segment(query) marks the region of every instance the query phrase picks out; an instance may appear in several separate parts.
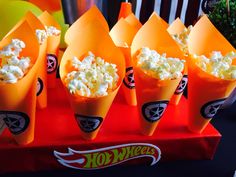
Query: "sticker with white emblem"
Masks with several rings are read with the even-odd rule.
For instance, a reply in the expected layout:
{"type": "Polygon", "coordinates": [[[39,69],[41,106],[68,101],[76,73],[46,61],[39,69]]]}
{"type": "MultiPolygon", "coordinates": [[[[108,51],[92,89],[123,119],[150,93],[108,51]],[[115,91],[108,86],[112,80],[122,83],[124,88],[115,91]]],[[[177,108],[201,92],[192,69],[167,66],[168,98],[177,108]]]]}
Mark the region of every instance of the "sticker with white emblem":
{"type": "Polygon", "coordinates": [[[52,54],[47,54],[47,73],[52,73],[56,71],[58,65],[58,61],[56,55],[52,54]]]}
{"type": "Polygon", "coordinates": [[[202,106],[201,110],[200,110],[202,117],[206,118],[207,119],[214,117],[214,116],[217,112],[219,108],[223,105],[226,99],[227,98],[223,98],[223,99],[216,100],[208,102],[202,106]]]}
{"type": "Polygon", "coordinates": [[[89,133],[95,131],[101,124],[103,120],[101,117],[91,116],[87,116],[83,115],[75,114],[75,117],[78,124],[82,131],[87,132],[85,133],[89,133]]]}
{"type": "Polygon", "coordinates": [[[176,90],[175,89],[175,94],[179,94],[183,93],[184,90],[187,85],[188,81],[188,79],[187,75],[184,75],[179,84],[176,90]]]}
{"type": "Polygon", "coordinates": [[[129,67],[127,68],[126,69],[126,74],[124,79],[123,82],[127,88],[132,89],[134,89],[135,88],[134,75],[133,67],[129,67]]]}
{"type": "Polygon", "coordinates": [[[43,81],[39,78],[38,77],[37,84],[37,96],[38,96],[42,93],[44,86],[43,81]]]}
{"type": "Polygon", "coordinates": [[[30,120],[28,115],[22,112],[12,111],[0,111],[0,119],[4,120],[5,123],[9,129],[12,134],[17,135],[22,133],[26,130],[29,125],[30,120]]]}
{"type": "Polygon", "coordinates": [[[142,114],[145,119],[150,122],[155,122],[159,120],[162,116],[168,105],[168,102],[170,101],[164,100],[160,101],[157,101],[145,103],[142,107],[142,114]]]}

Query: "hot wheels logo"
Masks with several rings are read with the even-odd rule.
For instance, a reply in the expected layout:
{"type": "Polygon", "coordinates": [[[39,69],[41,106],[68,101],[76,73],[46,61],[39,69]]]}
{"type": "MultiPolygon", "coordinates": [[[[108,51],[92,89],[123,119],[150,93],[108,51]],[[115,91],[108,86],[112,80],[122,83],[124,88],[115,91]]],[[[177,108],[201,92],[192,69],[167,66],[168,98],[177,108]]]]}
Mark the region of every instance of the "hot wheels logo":
{"type": "Polygon", "coordinates": [[[151,165],[155,164],[159,161],[161,156],[161,152],[159,148],[158,147],[151,144],[143,143],[134,143],[130,144],[125,144],[92,150],[82,151],[77,151],[70,148],[68,148],[68,152],[66,153],[62,153],[54,150],[54,154],[57,159],[58,162],[64,166],[71,168],[77,169],[88,170],[99,169],[108,167],[112,166],[134,159],[147,157],[152,158],[152,162],[151,165]]]}

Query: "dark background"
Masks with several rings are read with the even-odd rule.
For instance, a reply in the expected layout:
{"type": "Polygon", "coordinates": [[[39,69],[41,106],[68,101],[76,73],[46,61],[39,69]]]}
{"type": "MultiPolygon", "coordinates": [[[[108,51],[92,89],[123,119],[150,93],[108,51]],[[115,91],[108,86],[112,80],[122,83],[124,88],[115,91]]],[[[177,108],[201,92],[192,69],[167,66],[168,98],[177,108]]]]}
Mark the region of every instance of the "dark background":
{"type": "Polygon", "coordinates": [[[29,177],[33,176],[36,177],[46,176],[65,177],[69,176],[71,177],[76,176],[81,176],[85,177],[96,176],[100,177],[109,176],[115,177],[116,176],[129,177],[133,176],[134,177],[174,177],[207,177],[211,176],[214,177],[233,177],[234,173],[236,169],[236,101],[231,107],[219,111],[217,115],[213,118],[212,123],[218,131],[222,134],[222,138],[216,152],[215,156],[213,160],[182,161],[166,162],[158,162],[157,165],[151,166],[136,165],[132,166],[120,166],[110,167],[106,169],[89,171],[71,170],[69,169],[65,171],[48,171],[33,173],[29,173],[9,174],[3,175],[0,177],[22,177],[20,176],[29,177]]]}

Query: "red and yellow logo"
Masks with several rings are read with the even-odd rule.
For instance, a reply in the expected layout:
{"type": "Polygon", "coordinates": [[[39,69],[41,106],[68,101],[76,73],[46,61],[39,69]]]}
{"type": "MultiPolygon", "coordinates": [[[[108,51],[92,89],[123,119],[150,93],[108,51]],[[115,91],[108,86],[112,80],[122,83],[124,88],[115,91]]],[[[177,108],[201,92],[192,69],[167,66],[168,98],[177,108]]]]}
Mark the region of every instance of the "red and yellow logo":
{"type": "Polygon", "coordinates": [[[107,147],[94,150],[81,151],[77,151],[70,148],[68,148],[68,152],[66,153],[62,153],[54,150],[54,154],[57,159],[58,162],[64,166],[71,168],[78,169],[88,170],[104,168],[112,166],[134,159],[147,157],[152,158],[152,162],[151,165],[155,164],[159,161],[161,157],[161,153],[160,149],[156,146],[151,144],[143,143],[134,143],[130,144],[125,144],[114,146],[107,147]]]}

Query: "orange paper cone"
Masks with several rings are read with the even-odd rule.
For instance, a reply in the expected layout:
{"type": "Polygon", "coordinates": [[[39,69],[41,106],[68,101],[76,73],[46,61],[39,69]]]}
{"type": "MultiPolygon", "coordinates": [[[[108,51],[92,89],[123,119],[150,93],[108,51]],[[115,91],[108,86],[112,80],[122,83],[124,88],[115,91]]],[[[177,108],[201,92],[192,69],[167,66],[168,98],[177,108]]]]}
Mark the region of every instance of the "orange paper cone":
{"type": "MultiPolygon", "coordinates": [[[[220,107],[224,102],[224,101],[230,94],[236,86],[236,80],[231,80],[221,79],[207,73],[201,69],[195,64],[193,59],[190,59],[188,72],[189,78],[188,88],[189,96],[188,94],[189,104],[189,120],[188,125],[190,130],[197,133],[201,133],[215,114],[220,107]]],[[[189,38],[189,50],[190,54],[204,55],[207,56],[213,51],[220,51],[224,55],[229,52],[235,50],[230,44],[217,30],[211,23],[209,19],[204,15],[195,25],[190,33],[189,38]]]]}
{"type": "Polygon", "coordinates": [[[26,48],[24,48],[20,54],[23,56],[31,57],[30,58],[33,65],[26,75],[16,83],[12,84],[4,83],[0,83],[0,99],[1,97],[0,106],[0,115],[10,130],[15,139],[18,144],[27,144],[33,141],[34,137],[35,118],[36,100],[36,83],[38,75],[37,73],[40,65],[40,61],[38,60],[39,50],[39,45],[35,33],[30,26],[26,21],[24,21],[12,32],[0,42],[0,49],[9,44],[12,39],[18,39],[22,40],[26,44],[26,48]]]}
{"type": "MultiPolygon", "coordinates": [[[[55,88],[56,86],[56,75],[59,64],[58,61],[58,52],[59,48],[60,40],[61,35],[51,35],[53,36],[48,36],[47,41],[46,57],[47,59],[47,73],[48,87],[51,88],[55,88]]],[[[41,22],[47,27],[52,26],[59,30],[61,30],[61,27],[53,17],[54,16],[50,15],[47,11],[45,11],[38,17],[41,22]]]]}
{"type": "MultiPolygon", "coordinates": [[[[184,74],[181,81],[178,86],[175,92],[170,101],[170,104],[178,105],[179,102],[181,98],[185,88],[187,85],[188,80],[187,71],[187,63],[185,63],[185,67],[184,74]]],[[[176,20],[172,22],[172,23],[167,29],[168,33],[172,35],[176,34],[180,34],[185,29],[186,29],[185,25],[183,24],[179,18],[176,19],[176,20]]],[[[184,57],[187,58],[187,57],[188,56],[184,57]]]]}
{"type": "Polygon", "coordinates": [[[122,88],[127,103],[134,106],[137,105],[134,79],[133,70],[133,63],[132,63],[130,47],[133,39],[138,30],[138,29],[132,26],[122,18],[114,25],[114,26],[110,32],[110,36],[111,36],[115,44],[120,48],[122,52],[125,57],[126,67],[126,75],[123,81],[122,88]]]}
{"type": "Polygon", "coordinates": [[[145,74],[140,68],[136,66],[137,61],[136,57],[139,51],[143,47],[148,47],[151,49],[156,50],[159,54],[166,53],[168,57],[172,57],[183,58],[183,55],[179,48],[175,42],[168,33],[160,20],[156,14],[153,14],[137,33],[132,43],[131,49],[131,53],[134,63],[134,73],[136,85],[136,90],[138,107],[140,114],[141,130],[143,134],[150,136],[153,134],[167,106],[169,101],[173,94],[181,79],[181,78],[170,80],[159,80],[151,77],[145,74]]]}
{"type": "MultiPolygon", "coordinates": [[[[47,65],[46,60],[46,53],[47,41],[45,40],[40,46],[38,59],[40,62],[40,66],[38,70],[37,92],[37,107],[39,108],[43,108],[47,107],[47,73],[46,69],[47,65]]],[[[44,26],[40,21],[33,13],[29,11],[26,14],[11,30],[6,36],[13,32],[17,28],[25,21],[29,24],[35,35],[36,35],[36,29],[45,30],[44,26]]]]}
{"type": "Polygon", "coordinates": [[[118,20],[122,18],[126,18],[128,16],[132,13],[132,4],[128,2],[122,2],[121,5],[119,13],[118,20]]]}
{"type": "Polygon", "coordinates": [[[106,21],[106,20],[102,14],[96,6],[94,5],[86,12],[76,21],[72,24],[65,34],[65,41],[67,45],[70,45],[73,41],[77,41],[81,40],[77,37],[78,31],[82,30],[85,26],[96,20],[96,21],[100,22],[100,23],[107,32],[109,32],[109,27],[106,21]]]}
{"type": "Polygon", "coordinates": [[[136,16],[132,13],[126,17],[125,20],[126,21],[131,25],[134,26],[138,31],[142,26],[141,22],[136,18],[136,16]]]}
{"type": "Polygon", "coordinates": [[[154,12],[154,14],[153,12],[149,18],[153,18],[153,16],[158,19],[161,23],[163,28],[167,29],[169,26],[170,25],[157,14],[154,12]]]}
{"type": "Polygon", "coordinates": [[[119,78],[118,87],[112,92],[105,96],[93,98],[86,97],[80,96],[74,96],[68,92],[69,99],[73,110],[75,113],[75,117],[81,130],[82,138],[89,139],[93,139],[95,138],[108,111],[119,88],[121,84],[125,74],[125,63],[124,58],[120,50],[115,46],[106,30],[101,26],[100,22],[93,21],[95,22],[87,25],[84,29],[80,31],[79,37],[80,41],[79,40],[80,45],[78,48],[77,43],[70,45],[66,50],[62,58],[60,68],[60,72],[61,80],[66,88],[65,78],[67,74],[73,70],[70,64],[72,58],[75,56],[80,59],[89,51],[95,54],[95,56],[99,56],[103,58],[107,62],[116,64],[117,66],[119,78]],[[86,124],[91,124],[94,126],[87,127],[86,124]]]}

